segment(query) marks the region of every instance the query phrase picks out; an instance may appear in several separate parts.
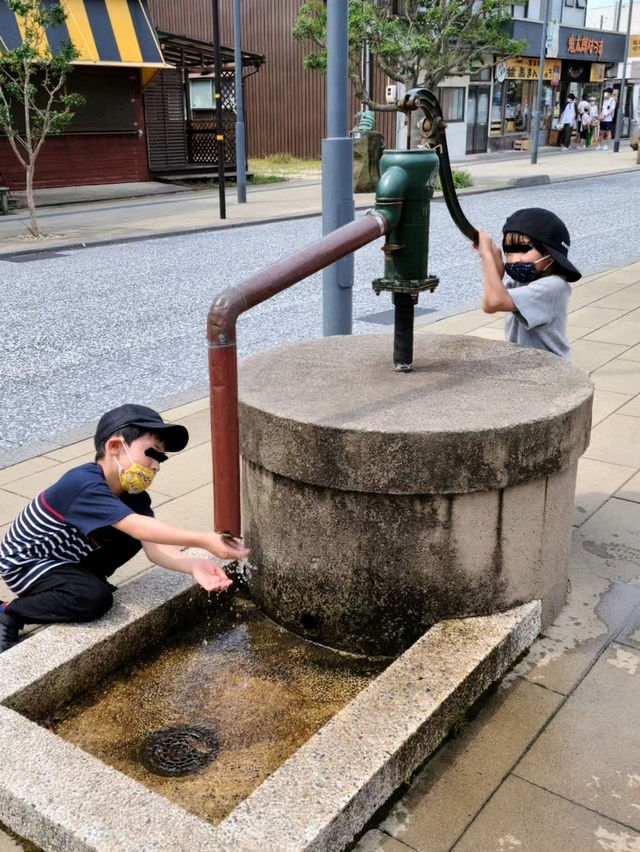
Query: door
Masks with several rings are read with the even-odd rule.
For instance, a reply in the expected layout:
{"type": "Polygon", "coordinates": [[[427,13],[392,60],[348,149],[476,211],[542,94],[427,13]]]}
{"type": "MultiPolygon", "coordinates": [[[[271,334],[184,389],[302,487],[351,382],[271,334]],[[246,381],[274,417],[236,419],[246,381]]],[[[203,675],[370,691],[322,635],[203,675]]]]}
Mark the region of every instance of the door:
{"type": "Polygon", "coordinates": [[[486,85],[470,85],[468,92],[467,129],[467,136],[466,153],[484,153],[487,149],[488,126],[490,95],[490,87],[486,85]]]}

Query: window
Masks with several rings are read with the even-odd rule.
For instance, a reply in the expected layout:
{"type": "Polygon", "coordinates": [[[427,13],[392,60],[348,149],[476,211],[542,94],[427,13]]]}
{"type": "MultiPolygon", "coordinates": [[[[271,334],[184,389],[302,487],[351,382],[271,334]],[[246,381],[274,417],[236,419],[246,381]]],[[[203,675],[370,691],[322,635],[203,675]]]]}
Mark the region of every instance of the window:
{"type": "Polygon", "coordinates": [[[215,109],[214,86],[214,80],[210,78],[203,78],[199,79],[190,79],[190,90],[191,106],[193,110],[203,109],[210,110],[215,109]]]}
{"type": "Polygon", "coordinates": [[[465,87],[439,87],[438,94],[442,108],[445,121],[454,122],[460,122],[464,121],[465,92],[465,87]]]}
{"type": "Polygon", "coordinates": [[[505,118],[507,122],[506,132],[527,132],[529,129],[529,124],[530,102],[534,86],[533,82],[514,81],[508,80],[506,84],[505,111],[505,118]]]}

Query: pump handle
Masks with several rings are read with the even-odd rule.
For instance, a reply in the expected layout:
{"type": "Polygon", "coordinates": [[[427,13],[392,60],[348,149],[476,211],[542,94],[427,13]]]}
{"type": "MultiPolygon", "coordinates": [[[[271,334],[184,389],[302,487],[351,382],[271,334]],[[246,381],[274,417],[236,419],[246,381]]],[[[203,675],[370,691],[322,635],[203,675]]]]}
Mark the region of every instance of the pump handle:
{"type": "MultiPolygon", "coordinates": [[[[438,99],[432,92],[426,89],[419,88],[410,90],[397,103],[398,108],[405,113],[421,108],[425,114],[423,129],[425,147],[435,150],[439,159],[439,169],[443,195],[452,219],[461,232],[477,246],[479,237],[477,229],[471,225],[461,209],[456,192],[449,158],[445,132],[446,126],[438,99]]],[[[408,147],[410,147],[409,139],[411,124],[408,120],[408,147]]]]}

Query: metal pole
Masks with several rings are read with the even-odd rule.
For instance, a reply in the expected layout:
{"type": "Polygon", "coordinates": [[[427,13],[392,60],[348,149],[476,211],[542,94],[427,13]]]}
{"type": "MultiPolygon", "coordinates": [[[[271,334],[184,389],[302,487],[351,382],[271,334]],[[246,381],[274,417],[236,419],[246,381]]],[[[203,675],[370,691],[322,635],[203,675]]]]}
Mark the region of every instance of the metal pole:
{"type": "Polygon", "coordinates": [[[544,70],[546,55],[546,47],[551,7],[551,0],[546,0],[545,7],[545,13],[540,44],[540,64],[536,96],[536,107],[533,113],[534,128],[533,133],[533,140],[530,164],[536,164],[537,162],[540,131],[540,126],[542,111],[542,105],[544,81],[544,70]]]}
{"type": "Polygon", "coordinates": [[[214,45],[215,83],[215,103],[216,107],[215,114],[218,172],[220,218],[225,220],[226,216],[224,157],[225,157],[223,127],[222,123],[221,70],[220,33],[219,20],[219,11],[218,0],[212,0],[214,45]]]}
{"type": "Polygon", "coordinates": [[[627,62],[629,51],[633,6],[634,0],[630,0],[623,63],[620,88],[620,100],[618,106],[613,152],[619,152],[622,127],[625,106],[626,94],[625,90],[626,86],[626,78],[627,62]]]}
{"type": "MultiPolygon", "coordinates": [[[[322,188],[323,210],[322,224],[324,236],[354,220],[353,173],[353,140],[348,137],[348,103],[349,87],[348,64],[348,0],[328,0],[327,5],[327,138],[322,141],[322,188]]],[[[352,292],[354,272],[354,257],[350,255],[326,268],[323,273],[323,334],[327,336],[339,334],[350,334],[352,330],[352,292]]]]}
{"type": "Polygon", "coordinates": [[[236,133],[236,163],[237,185],[237,197],[238,203],[246,203],[246,150],[244,116],[242,59],[241,48],[241,0],[234,0],[233,12],[234,20],[234,53],[236,108],[236,123],[235,127],[236,133]]]}

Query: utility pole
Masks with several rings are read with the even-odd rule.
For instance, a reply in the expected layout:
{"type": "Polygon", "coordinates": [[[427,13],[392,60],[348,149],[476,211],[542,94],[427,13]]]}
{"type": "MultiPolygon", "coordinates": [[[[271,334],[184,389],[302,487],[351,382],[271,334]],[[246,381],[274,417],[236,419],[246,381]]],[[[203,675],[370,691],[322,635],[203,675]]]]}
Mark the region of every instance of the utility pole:
{"type": "Polygon", "coordinates": [[[238,203],[246,203],[246,151],[243,96],[243,75],[241,45],[241,0],[234,0],[233,12],[234,20],[234,53],[236,108],[236,123],[235,127],[236,133],[236,163],[237,185],[237,197],[238,203]]]}
{"type": "Polygon", "coordinates": [[[624,54],[621,77],[620,91],[613,150],[615,152],[619,152],[626,96],[626,77],[627,63],[629,51],[633,6],[634,0],[630,0],[624,54]]]}
{"type": "MultiPolygon", "coordinates": [[[[327,0],[327,138],[322,141],[322,164],[323,236],[354,220],[353,173],[353,140],[348,137],[348,103],[349,87],[348,64],[348,0],[327,0]]],[[[326,268],[323,272],[323,336],[352,333],[352,294],[354,271],[354,259],[352,254],[326,268]]]]}
{"type": "Polygon", "coordinates": [[[218,0],[212,0],[214,48],[215,84],[215,117],[218,172],[220,218],[225,220],[226,216],[225,181],[224,163],[225,151],[222,118],[222,109],[221,86],[222,82],[221,71],[220,31],[219,22],[219,9],[218,0]]]}
{"type": "Polygon", "coordinates": [[[534,124],[533,133],[533,140],[530,164],[537,164],[542,107],[544,80],[544,73],[546,53],[551,6],[551,0],[546,0],[545,5],[545,12],[540,45],[540,63],[536,96],[536,106],[533,113],[533,120],[534,124]]]}

